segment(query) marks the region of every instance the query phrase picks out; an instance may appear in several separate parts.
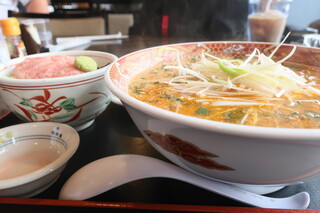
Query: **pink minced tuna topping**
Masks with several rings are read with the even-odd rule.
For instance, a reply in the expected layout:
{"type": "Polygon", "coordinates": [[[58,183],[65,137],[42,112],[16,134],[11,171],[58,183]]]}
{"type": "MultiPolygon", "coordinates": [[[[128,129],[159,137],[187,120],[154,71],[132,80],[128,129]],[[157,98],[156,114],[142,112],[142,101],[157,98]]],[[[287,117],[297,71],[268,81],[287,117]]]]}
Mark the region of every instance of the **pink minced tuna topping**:
{"type": "Polygon", "coordinates": [[[50,78],[61,77],[80,74],[84,73],[75,67],[74,62],[75,57],[69,56],[58,55],[56,56],[41,57],[27,58],[22,63],[17,64],[13,72],[13,77],[20,79],[33,79],[50,78]]]}

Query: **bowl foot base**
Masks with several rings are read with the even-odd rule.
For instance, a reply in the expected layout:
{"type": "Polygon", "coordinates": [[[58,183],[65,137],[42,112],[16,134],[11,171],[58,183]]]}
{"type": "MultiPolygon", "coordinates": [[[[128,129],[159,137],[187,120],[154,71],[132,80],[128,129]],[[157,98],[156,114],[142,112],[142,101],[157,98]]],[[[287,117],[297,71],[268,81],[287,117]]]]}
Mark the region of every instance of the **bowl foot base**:
{"type": "Polygon", "coordinates": [[[78,126],[73,127],[78,131],[84,130],[85,129],[92,125],[94,123],[95,119],[91,120],[85,123],[78,126]]]}
{"type": "Polygon", "coordinates": [[[50,187],[56,182],[59,177],[59,176],[57,177],[47,184],[41,188],[37,189],[37,190],[30,193],[19,196],[19,197],[24,198],[29,198],[39,194],[44,191],[50,187]]]}
{"type": "Polygon", "coordinates": [[[285,185],[281,186],[277,186],[257,185],[241,184],[237,184],[231,183],[231,185],[233,185],[244,190],[249,191],[254,193],[264,195],[262,194],[267,194],[278,191],[279,190],[285,187],[285,185]]]}

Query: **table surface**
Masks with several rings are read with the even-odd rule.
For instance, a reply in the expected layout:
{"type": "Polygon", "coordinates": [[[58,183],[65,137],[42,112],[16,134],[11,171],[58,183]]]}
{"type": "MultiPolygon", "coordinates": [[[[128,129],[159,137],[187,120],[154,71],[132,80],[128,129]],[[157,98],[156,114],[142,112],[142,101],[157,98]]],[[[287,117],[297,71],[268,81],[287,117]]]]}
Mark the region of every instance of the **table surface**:
{"type": "MultiPolygon", "coordinates": [[[[79,132],[80,138],[80,146],[57,181],[48,189],[32,198],[25,199],[15,198],[0,198],[0,212],[20,212],[24,211],[41,212],[72,212],[75,210],[78,212],[96,212],[105,211],[105,208],[110,208],[114,211],[128,211],[133,212],[165,210],[172,212],[178,211],[207,212],[293,212],[296,211],[274,210],[270,210],[255,208],[183,182],[166,178],[151,178],[134,181],[115,188],[109,191],[85,201],[79,201],[73,202],[57,200],[61,188],[66,181],[72,174],[85,165],[95,160],[105,157],[120,154],[136,154],[154,157],[166,161],[168,161],[152,147],[148,143],[136,127],[124,107],[111,103],[107,109],[99,116],[91,126],[86,129],[79,132]]],[[[123,40],[97,42],[93,43],[86,49],[110,52],[120,57],[121,56],[134,51],[148,47],[170,43],[189,42],[182,39],[177,40],[161,39],[149,37],[131,37],[123,40]]],[[[320,181],[316,179],[309,182],[298,185],[288,186],[280,190],[269,195],[272,197],[283,197],[291,195],[301,191],[308,191],[311,197],[311,202],[308,209],[313,210],[320,210],[320,199],[319,195],[320,181]]],[[[22,122],[12,113],[0,120],[0,128],[20,123],[22,122]]]]}

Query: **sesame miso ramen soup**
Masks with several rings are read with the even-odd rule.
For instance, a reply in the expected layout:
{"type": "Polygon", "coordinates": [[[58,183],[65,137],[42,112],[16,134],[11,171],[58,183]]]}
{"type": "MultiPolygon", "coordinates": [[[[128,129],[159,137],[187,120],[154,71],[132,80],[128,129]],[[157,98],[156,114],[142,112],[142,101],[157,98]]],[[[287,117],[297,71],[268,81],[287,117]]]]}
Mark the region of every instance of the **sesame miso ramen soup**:
{"type": "Polygon", "coordinates": [[[274,52],[268,57],[256,49],[246,58],[221,58],[206,52],[191,58],[181,59],[177,53],[177,60],[172,62],[155,66],[136,75],[129,84],[129,94],[139,100],[163,109],[182,114],[199,118],[222,122],[245,125],[284,128],[320,128],[320,68],[313,68],[293,66],[285,61],[294,54],[295,46],[292,51],[280,61],[271,60],[274,52]]]}

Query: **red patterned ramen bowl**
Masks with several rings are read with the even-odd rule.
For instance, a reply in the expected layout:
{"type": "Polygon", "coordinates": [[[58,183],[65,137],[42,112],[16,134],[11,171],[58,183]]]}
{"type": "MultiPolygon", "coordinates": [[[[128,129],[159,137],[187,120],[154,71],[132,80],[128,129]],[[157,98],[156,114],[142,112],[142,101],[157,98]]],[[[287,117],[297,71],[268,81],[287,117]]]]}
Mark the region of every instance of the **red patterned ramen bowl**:
{"type": "MultiPolygon", "coordinates": [[[[146,49],[129,54],[120,58],[108,68],[105,78],[106,82],[110,89],[122,102],[142,134],[153,147],[174,163],[188,170],[200,175],[217,180],[240,184],[246,184],[276,186],[299,183],[317,175],[320,170],[320,129],[288,128],[261,127],[220,122],[193,117],[162,109],[139,100],[129,95],[128,85],[134,76],[150,68],[160,64],[167,64],[177,60],[177,51],[179,53],[181,60],[199,55],[204,51],[220,57],[241,57],[250,55],[255,48],[268,55],[275,47],[268,43],[229,42],[195,42],[160,46],[146,49]]],[[[299,66],[305,66],[320,71],[320,49],[298,46],[294,55],[286,61],[299,66]]],[[[293,47],[289,45],[282,45],[273,57],[275,61],[279,60],[289,53],[293,47]]]]}
{"type": "Polygon", "coordinates": [[[10,109],[13,113],[24,121],[29,122],[39,121],[48,122],[56,122],[68,124],[79,131],[89,126],[93,123],[95,118],[105,110],[110,102],[113,96],[104,81],[104,75],[108,64],[109,64],[118,58],[113,54],[95,51],[65,51],[59,52],[36,54],[28,57],[42,57],[59,55],[68,56],[88,56],[93,58],[97,63],[100,68],[94,71],[63,77],[35,79],[17,79],[11,76],[15,65],[24,61],[26,57],[11,60],[7,66],[0,71],[0,96],[2,100],[10,109]]]}

